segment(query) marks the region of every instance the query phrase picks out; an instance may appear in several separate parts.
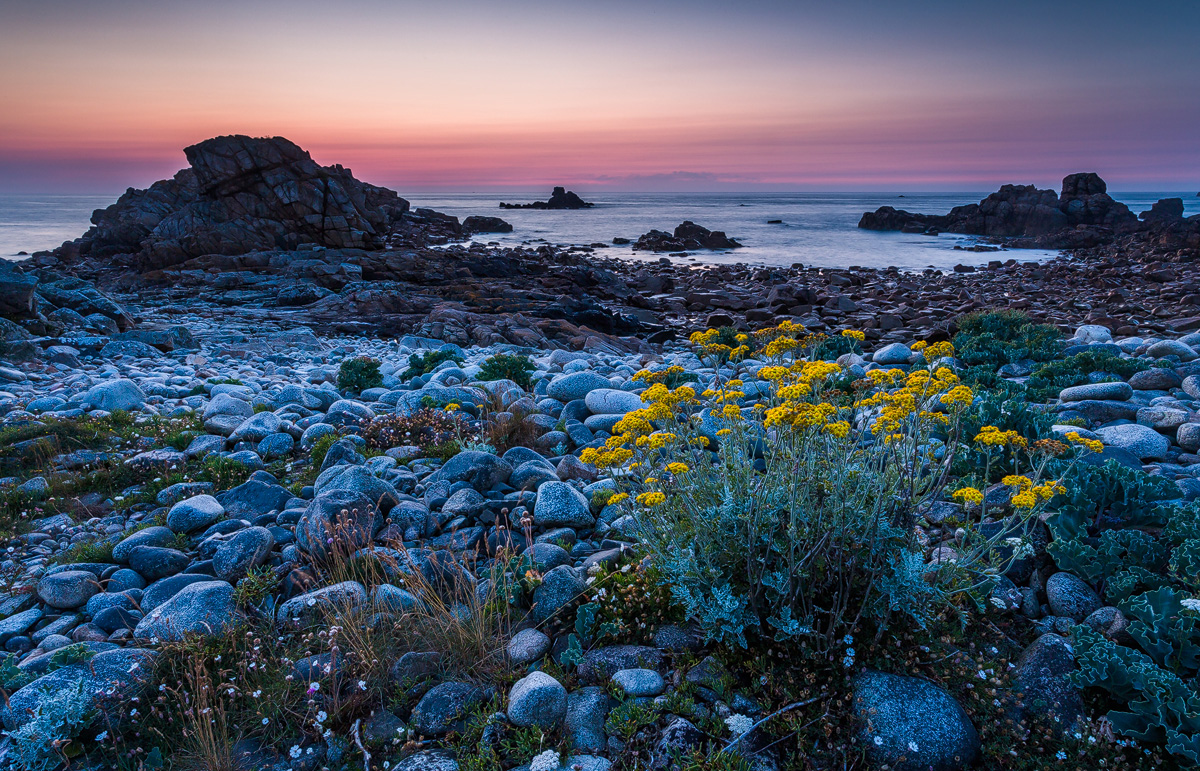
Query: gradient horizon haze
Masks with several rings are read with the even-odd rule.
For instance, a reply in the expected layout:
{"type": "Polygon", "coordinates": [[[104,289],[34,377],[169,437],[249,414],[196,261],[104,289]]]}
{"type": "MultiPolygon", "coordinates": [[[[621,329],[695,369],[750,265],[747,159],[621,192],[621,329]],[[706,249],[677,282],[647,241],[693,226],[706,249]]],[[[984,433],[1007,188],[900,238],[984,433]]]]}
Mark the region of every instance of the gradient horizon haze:
{"type": "Polygon", "coordinates": [[[349,0],[340,3],[143,0],[1,0],[0,22],[0,193],[108,193],[166,178],[185,165],[182,147],[219,134],[284,135],[310,151],[318,162],[348,165],[360,179],[406,191],[536,188],[680,191],[991,190],[1008,181],[1056,188],[1067,172],[1095,171],[1120,190],[1200,190],[1200,2],[1185,0],[1140,3],[1070,0],[860,2],[679,1],[491,2],[349,0]]]}

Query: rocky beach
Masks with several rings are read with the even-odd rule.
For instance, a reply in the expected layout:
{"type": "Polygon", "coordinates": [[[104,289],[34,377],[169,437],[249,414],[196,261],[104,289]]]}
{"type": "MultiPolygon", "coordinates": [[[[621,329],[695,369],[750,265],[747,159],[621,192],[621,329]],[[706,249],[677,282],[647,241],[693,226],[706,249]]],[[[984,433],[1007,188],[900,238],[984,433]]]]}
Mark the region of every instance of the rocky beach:
{"type": "MultiPolygon", "coordinates": [[[[6,541],[0,598],[2,766],[26,769],[464,769],[885,769],[1188,768],[1200,762],[1195,560],[1200,559],[1200,222],[1172,198],[1138,214],[1112,199],[1096,174],[1070,174],[1059,192],[1009,184],[978,204],[931,216],[889,208],[863,214],[862,229],[978,234],[1005,248],[1059,248],[1059,258],[1038,264],[967,251],[954,271],[704,265],[705,249],[737,249],[739,238],[690,221],[637,238],[638,250],[698,255],[699,264],[606,258],[607,243],[496,247],[485,236],[513,229],[501,217],[458,218],[420,207],[280,138],[224,136],[186,148],[189,167],[94,214],[87,234],[0,270],[0,528],[6,541]]],[[[591,205],[558,187],[543,209],[591,205]]]]}

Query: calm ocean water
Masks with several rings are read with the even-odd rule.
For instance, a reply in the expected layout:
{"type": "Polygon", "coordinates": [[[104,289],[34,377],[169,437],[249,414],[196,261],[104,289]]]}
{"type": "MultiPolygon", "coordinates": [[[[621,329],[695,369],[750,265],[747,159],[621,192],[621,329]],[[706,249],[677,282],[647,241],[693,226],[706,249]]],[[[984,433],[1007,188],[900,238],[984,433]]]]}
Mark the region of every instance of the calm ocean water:
{"type": "MultiPolygon", "coordinates": [[[[689,259],[699,262],[788,266],[797,262],[821,267],[894,266],[904,269],[947,268],[959,263],[984,263],[996,255],[954,251],[953,246],[973,243],[971,238],[947,234],[937,237],[864,231],[855,227],[863,212],[887,205],[924,213],[945,213],[954,206],[980,201],[984,193],[922,194],[850,193],[689,193],[582,193],[596,208],[574,211],[499,210],[499,201],[522,202],[547,198],[548,190],[511,193],[404,193],[414,207],[428,207],[464,218],[473,214],[500,216],[514,225],[514,233],[484,235],[480,239],[514,245],[541,240],[555,244],[609,243],[616,236],[634,239],[651,229],[669,230],[688,219],[737,239],[746,247],[734,251],[696,254],[689,259]]],[[[49,249],[86,231],[92,210],[111,204],[118,196],[36,196],[0,195],[0,258],[19,259],[17,253],[49,249]]],[[[1113,193],[1135,212],[1146,211],[1158,198],[1180,196],[1185,201],[1185,216],[1200,213],[1200,199],[1193,193],[1113,193]]],[[[631,248],[611,246],[599,253],[636,259],[656,259],[660,256],[632,252],[631,248]]],[[[1011,250],[1003,258],[1046,259],[1054,253],[1031,250],[1011,250]]]]}

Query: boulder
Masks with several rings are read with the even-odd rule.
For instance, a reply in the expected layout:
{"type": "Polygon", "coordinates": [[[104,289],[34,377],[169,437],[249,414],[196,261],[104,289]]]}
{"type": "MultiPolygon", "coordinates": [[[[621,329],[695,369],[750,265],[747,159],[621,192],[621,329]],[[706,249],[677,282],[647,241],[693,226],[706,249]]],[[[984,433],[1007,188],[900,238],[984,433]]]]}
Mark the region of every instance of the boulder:
{"type": "Polygon", "coordinates": [[[269,529],[259,526],[253,526],[236,532],[218,546],[213,556],[213,569],[219,579],[234,584],[246,575],[249,570],[262,564],[267,560],[276,540],[269,529]]]}
{"type": "Polygon", "coordinates": [[[509,693],[507,714],[510,722],[520,727],[537,727],[548,732],[556,729],[562,722],[566,714],[567,706],[567,691],[556,679],[541,671],[534,671],[514,684],[509,693]]]}
{"type": "Polygon", "coordinates": [[[485,700],[485,693],[470,683],[454,682],[446,682],[435,686],[424,695],[413,710],[410,721],[411,729],[422,736],[433,737],[442,736],[459,726],[474,707],[485,700]]]}
{"type": "Polygon", "coordinates": [[[210,495],[205,494],[195,496],[181,501],[173,505],[167,514],[166,525],[173,533],[189,533],[207,528],[222,519],[225,514],[225,509],[216,498],[210,495]]]}
{"type": "Polygon", "coordinates": [[[894,771],[958,771],[970,767],[979,758],[981,747],[979,736],[966,713],[949,693],[925,680],[868,670],[855,678],[853,685],[853,711],[857,725],[859,746],[866,748],[868,757],[876,767],[885,764],[894,771]]]}
{"type": "Polygon", "coordinates": [[[352,491],[335,489],[321,492],[309,503],[295,528],[297,547],[316,562],[324,562],[336,553],[347,555],[371,544],[375,534],[383,524],[383,514],[369,497],[352,491]]]}
{"type": "Polygon", "coordinates": [[[83,607],[92,596],[100,592],[99,578],[92,572],[81,570],[67,570],[43,576],[37,584],[37,594],[39,599],[52,608],[61,609],[70,609],[83,607]]]}
{"type": "Polygon", "coordinates": [[[219,636],[238,623],[241,617],[234,598],[234,587],[225,581],[206,580],[188,584],[164,602],[148,612],[135,628],[134,636],[141,639],[180,640],[189,635],[219,636]]]}
{"type": "Polygon", "coordinates": [[[1071,573],[1061,572],[1053,574],[1046,582],[1045,591],[1053,615],[1067,617],[1078,623],[1104,604],[1097,593],[1084,581],[1071,573]]]}
{"type": "Polygon", "coordinates": [[[1073,731],[1084,718],[1084,704],[1078,689],[1070,682],[1069,675],[1075,670],[1075,661],[1071,645],[1068,640],[1056,634],[1048,633],[1040,636],[1024,651],[1016,663],[1015,684],[1021,695],[1020,704],[1022,715],[1035,716],[1041,721],[1049,724],[1062,733],[1073,731]]]}
{"type": "Polygon", "coordinates": [[[1104,444],[1126,450],[1142,460],[1164,458],[1171,447],[1169,439],[1148,426],[1136,424],[1099,427],[1096,432],[1104,444]]]}
{"type": "Polygon", "coordinates": [[[66,665],[40,677],[9,696],[0,707],[0,719],[10,732],[33,720],[35,710],[47,694],[66,692],[78,692],[80,700],[78,707],[84,713],[100,713],[111,719],[117,718],[117,709],[124,708],[129,700],[140,695],[146,688],[154,674],[154,659],[157,652],[136,648],[119,648],[99,652],[86,661],[66,665]]]}
{"type": "Polygon", "coordinates": [[[595,523],[595,517],[591,514],[588,500],[583,494],[566,482],[556,481],[542,482],[537,491],[537,498],[534,508],[533,517],[535,525],[542,527],[592,527],[595,523]]]}
{"type": "Polygon", "coordinates": [[[129,411],[139,409],[145,405],[146,395],[136,383],[127,379],[117,379],[98,384],[89,389],[83,396],[81,400],[81,405],[84,410],[96,409],[110,412],[118,410],[129,411]]]}

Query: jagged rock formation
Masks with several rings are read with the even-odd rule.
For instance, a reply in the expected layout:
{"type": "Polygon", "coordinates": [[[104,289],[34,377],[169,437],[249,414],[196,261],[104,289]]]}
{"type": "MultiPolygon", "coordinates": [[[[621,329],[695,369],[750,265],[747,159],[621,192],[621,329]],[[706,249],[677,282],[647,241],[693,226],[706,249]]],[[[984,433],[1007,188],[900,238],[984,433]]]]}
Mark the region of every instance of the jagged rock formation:
{"type": "Polygon", "coordinates": [[[722,231],[711,231],[690,221],[684,221],[670,234],[663,231],[653,230],[639,237],[633,246],[635,250],[662,252],[670,252],[705,249],[712,250],[738,248],[742,245],[729,237],[722,231]]]}
{"type": "MultiPolygon", "coordinates": [[[[1091,247],[1106,243],[1116,236],[1137,231],[1144,226],[1127,207],[1108,196],[1105,182],[1096,173],[1078,173],[1064,177],[1061,194],[1027,185],[1005,185],[979,203],[956,207],[947,215],[929,215],[909,212],[886,206],[863,215],[858,227],[865,229],[935,234],[941,231],[1019,240],[1010,245],[1062,249],[1091,247]]],[[[1165,201],[1157,203],[1148,222],[1183,224],[1181,199],[1177,208],[1165,201]]]]}
{"type": "Polygon", "coordinates": [[[566,191],[564,187],[554,187],[550,199],[545,202],[538,201],[526,204],[511,204],[502,202],[498,205],[503,209],[578,209],[594,207],[593,203],[584,201],[574,192],[566,191]]]}
{"type": "Polygon", "coordinates": [[[393,223],[406,213],[410,205],[393,191],[361,182],[341,165],[321,167],[300,147],[281,137],[222,136],[185,148],[185,154],[191,167],[144,190],[129,189],[115,204],[92,214],[93,227],[82,238],[59,249],[59,255],[69,260],[73,256],[99,258],[124,254],[135,255],[134,265],[143,270],[164,267],[206,254],[238,255],[257,250],[292,248],[304,243],[339,248],[381,249],[393,223]]]}

